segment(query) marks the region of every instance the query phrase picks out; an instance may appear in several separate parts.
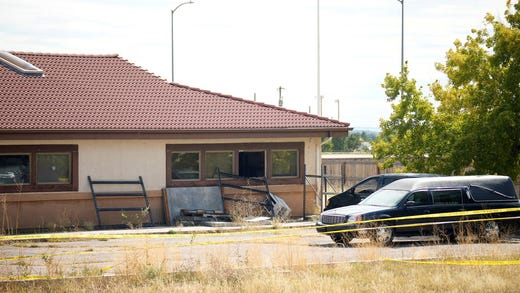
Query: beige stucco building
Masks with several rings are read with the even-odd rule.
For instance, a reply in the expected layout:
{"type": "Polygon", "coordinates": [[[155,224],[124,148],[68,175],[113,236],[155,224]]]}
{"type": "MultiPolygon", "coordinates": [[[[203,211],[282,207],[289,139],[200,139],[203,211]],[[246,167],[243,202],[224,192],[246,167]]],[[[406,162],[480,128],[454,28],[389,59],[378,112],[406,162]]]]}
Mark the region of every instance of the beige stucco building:
{"type": "MultiPolygon", "coordinates": [[[[0,57],[0,114],[0,190],[2,226],[3,231],[30,228],[53,228],[98,225],[88,175],[97,180],[134,180],[141,175],[149,199],[152,213],[156,224],[167,224],[169,220],[165,210],[164,188],[214,186],[219,183],[214,171],[216,166],[223,171],[247,177],[265,177],[272,192],[285,200],[292,210],[292,217],[316,212],[316,203],[313,196],[303,200],[304,170],[318,174],[321,163],[321,137],[348,135],[349,124],[317,116],[167,82],[115,55],[78,55],[1,52],[0,57]]],[[[127,196],[99,198],[99,203],[109,207],[142,206],[142,198],[127,196]]],[[[103,213],[103,225],[115,225],[124,222],[120,213],[103,213]]],[[[223,189],[224,194],[233,193],[228,189],[223,189]]]]}

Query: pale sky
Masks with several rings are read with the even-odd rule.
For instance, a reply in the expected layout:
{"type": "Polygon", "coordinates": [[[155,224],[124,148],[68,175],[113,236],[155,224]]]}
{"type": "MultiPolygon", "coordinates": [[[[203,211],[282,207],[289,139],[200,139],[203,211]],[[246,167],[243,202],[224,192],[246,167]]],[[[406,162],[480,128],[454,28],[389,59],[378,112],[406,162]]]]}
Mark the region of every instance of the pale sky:
{"type": "MultiPolygon", "coordinates": [[[[175,82],[194,87],[252,100],[278,106],[278,87],[283,87],[284,108],[317,114],[317,0],[192,0],[196,3],[180,6],[174,14],[174,50],[175,82]]],[[[0,0],[0,50],[49,53],[118,54],[125,59],[167,80],[171,81],[171,10],[186,1],[180,0],[47,0],[0,0]]],[[[379,119],[388,117],[391,110],[381,85],[387,72],[396,75],[400,72],[401,52],[401,4],[396,0],[320,0],[320,91],[323,98],[323,116],[337,119],[339,99],[340,121],[349,122],[354,129],[379,127],[379,119]]],[[[464,40],[473,28],[482,28],[485,15],[488,11],[503,20],[506,0],[405,0],[404,56],[409,63],[411,76],[424,86],[443,77],[434,67],[434,62],[443,62],[446,53],[456,39],[464,40]]]]}

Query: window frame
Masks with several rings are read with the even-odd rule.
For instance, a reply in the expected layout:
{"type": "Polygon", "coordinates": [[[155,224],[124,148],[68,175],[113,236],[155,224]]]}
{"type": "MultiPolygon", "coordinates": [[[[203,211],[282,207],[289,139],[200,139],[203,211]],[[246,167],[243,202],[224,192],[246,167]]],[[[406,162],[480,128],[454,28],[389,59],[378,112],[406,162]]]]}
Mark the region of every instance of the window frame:
{"type": "Polygon", "coordinates": [[[414,201],[413,199],[414,204],[409,206],[415,206],[419,207],[424,206],[429,206],[433,205],[433,196],[430,190],[416,190],[407,196],[406,203],[407,205],[411,200],[412,196],[414,196],[414,201]],[[423,193],[427,195],[428,202],[424,203],[423,202],[419,202],[415,199],[415,195],[419,193],[423,193]]]}
{"type": "Polygon", "coordinates": [[[37,168],[39,163],[40,163],[39,158],[40,160],[39,155],[66,155],[68,158],[69,166],[68,175],[67,179],[70,179],[69,183],[59,183],[59,181],[55,182],[42,182],[42,180],[39,173],[40,173],[37,169],[36,172],[36,180],[38,181],[34,182],[38,185],[50,185],[54,184],[58,185],[65,184],[70,184],[70,181],[72,181],[72,175],[71,177],[72,172],[71,167],[72,169],[72,156],[70,152],[37,152],[35,159],[37,168]]]}
{"type": "Polygon", "coordinates": [[[271,161],[270,167],[271,177],[274,178],[298,178],[300,174],[301,171],[298,165],[298,158],[300,157],[299,150],[297,149],[272,149],[270,153],[270,157],[271,161]],[[273,170],[273,153],[276,152],[280,152],[283,151],[287,152],[294,151],[296,152],[296,175],[281,175],[275,176],[272,174],[273,170]]]}
{"type": "MultiPolygon", "coordinates": [[[[209,180],[207,181],[214,180],[212,181],[218,180],[218,178],[208,177],[207,171],[206,158],[206,154],[209,153],[231,153],[232,155],[231,162],[232,166],[232,169],[234,169],[235,161],[234,151],[232,150],[207,150],[205,151],[204,152],[204,165],[205,171],[204,169],[205,175],[204,180],[209,180]]],[[[227,179],[227,177],[223,177],[222,179],[227,179]]]]}
{"type": "Polygon", "coordinates": [[[29,155],[30,161],[30,171],[29,173],[30,183],[17,185],[0,185],[0,192],[5,192],[9,193],[18,192],[38,192],[61,191],[78,191],[79,182],[78,181],[78,145],[71,145],[58,144],[54,145],[0,145],[0,155],[13,155],[20,154],[29,155]],[[62,154],[68,154],[70,158],[70,183],[38,183],[37,180],[38,176],[37,161],[37,154],[55,154],[57,153],[62,154]]]}
{"type": "Polygon", "coordinates": [[[434,189],[430,190],[431,196],[432,201],[434,206],[445,206],[458,205],[462,205],[463,203],[463,190],[460,188],[448,188],[444,189],[434,189]],[[439,201],[439,194],[442,193],[449,193],[452,192],[454,193],[457,192],[459,193],[458,202],[439,201]]]}
{"type": "Polygon", "coordinates": [[[202,176],[202,172],[201,168],[202,166],[201,162],[202,160],[202,155],[200,151],[174,151],[170,153],[170,166],[172,163],[172,154],[175,153],[194,153],[198,154],[198,178],[188,179],[174,179],[170,176],[172,175],[170,172],[170,175],[169,180],[174,181],[197,181],[201,180],[202,176]]]}
{"type": "MultiPolygon", "coordinates": [[[[5,153],[0,152],[0,155],[5,156],[13,155],[14,156],[26,156],[28,157],[28,161],[29,179],[28,177],[29,182],[31,181],[31,175],[30,177],[33,157],[32,157],[31,153],[24,152],[24,153],[9,152],[5,152],[5,153]]],[[[19,184],[14,183],[12,184],[0,184],[0,186],[17,186],[21,185],[22,186],[28,185],[31,183],[19,183],[19,184]]]]}
{"type": "MultiPolygon", "coordinates": [[[[279,143],[237,143],[215,144],[166,144],[166,187],[173,187],[196,186],[210,186],[218,184],[218,179],[206,178],[206,152],[210,152],[219,151],[224,152],[229,151],[233,153],[233,174],[238,174],[239,168],[239,151],[265,151],[265,169],[264,174],[270,184],[303,184],[303,179],[305,152],[304,153],[305,146],[303,142],[281,142],[279,143]],[[187,151],[194,152],[198,151],[201,153],[200,164],[200,168],[201,172],[199,180],[171,180],[171,157],[173,152],[178,152],[181,151],[187,151]],[[298,155],[297,162],[297,176],[293,177],[272,177],[272,151],[279,151],[281,150],[296,150],[298,155]]],[[[228,178],[221,178],[232,184],[240,184],[240,180],[228,178]]]]}

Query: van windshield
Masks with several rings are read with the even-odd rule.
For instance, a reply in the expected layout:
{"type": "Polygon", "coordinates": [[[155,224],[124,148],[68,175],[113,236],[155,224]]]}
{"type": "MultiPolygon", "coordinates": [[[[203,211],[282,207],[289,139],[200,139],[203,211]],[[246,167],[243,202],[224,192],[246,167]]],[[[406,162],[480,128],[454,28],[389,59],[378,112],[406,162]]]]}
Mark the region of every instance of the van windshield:
{"type": "Polygon", "coordinates": [[[380,189],[359,203],[359,205],[383,206],[390,207],[396,207],[409,192],[410,191],[402,190],[384,189],[380,189]]]}

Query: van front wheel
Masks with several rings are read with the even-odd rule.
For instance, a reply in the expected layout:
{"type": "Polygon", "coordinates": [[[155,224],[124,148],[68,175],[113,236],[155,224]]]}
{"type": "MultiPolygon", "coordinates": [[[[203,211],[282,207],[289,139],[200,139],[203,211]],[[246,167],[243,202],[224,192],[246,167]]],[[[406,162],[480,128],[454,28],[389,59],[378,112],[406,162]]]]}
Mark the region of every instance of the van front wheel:
{"type": "Polygon", "coordinates": [[[373,234],[373,238],[372,240],[377,243],[385,246],[389,246],[393,243],[394,233],[393,229],[385,225],[383,225],[376,228],[373,234]]]}

